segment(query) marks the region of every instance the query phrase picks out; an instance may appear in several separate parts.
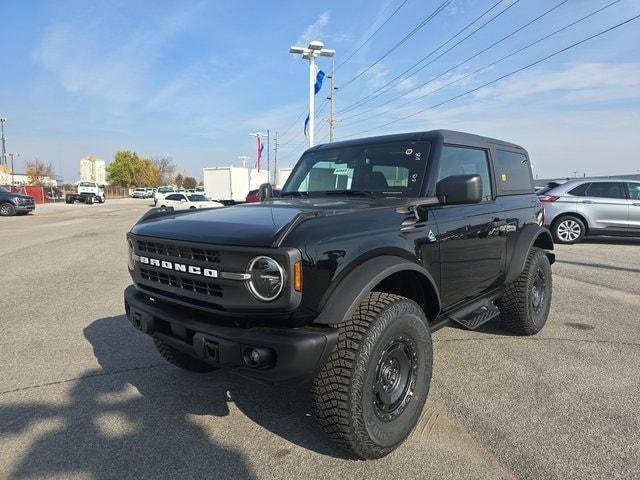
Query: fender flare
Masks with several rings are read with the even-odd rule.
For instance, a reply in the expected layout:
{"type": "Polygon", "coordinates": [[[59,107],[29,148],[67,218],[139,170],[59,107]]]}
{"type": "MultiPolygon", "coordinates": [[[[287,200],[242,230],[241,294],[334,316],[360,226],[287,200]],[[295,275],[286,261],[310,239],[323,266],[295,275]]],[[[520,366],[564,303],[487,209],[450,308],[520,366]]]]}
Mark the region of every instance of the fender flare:
{"type": "Polygon", "coordinates": [[[439,291],[431,274],[422,266],[402,258],[390,255],[384,255],[366,261],[342,278],[326,300],[319,316],[315,319],[314,323],[329,325],[335,325],[351,318],[358,306],[367,294],[371,292],[373,288],[390,275],[403,271],[413,271],[423,276],[429,283],[434,290],[437,301],[437,311],[440,311],[441,305],[439,291]]]}
{"type": "MultiPolygon", "coordinates": [[[[541,227],[535,224],[529,224],[523,228],[518,237],[510,257],[510,262],[508,266],[505,284],[508,285],[515,281],[525,268],[526,263],[529,252],[534,245],[538,246],[546,250],[553,250],[554,246],[551,234],[547,228],[541,227]]],[[[549,252],[545,252],[551,264],[555,262],[555,255],[549,252]]]]}

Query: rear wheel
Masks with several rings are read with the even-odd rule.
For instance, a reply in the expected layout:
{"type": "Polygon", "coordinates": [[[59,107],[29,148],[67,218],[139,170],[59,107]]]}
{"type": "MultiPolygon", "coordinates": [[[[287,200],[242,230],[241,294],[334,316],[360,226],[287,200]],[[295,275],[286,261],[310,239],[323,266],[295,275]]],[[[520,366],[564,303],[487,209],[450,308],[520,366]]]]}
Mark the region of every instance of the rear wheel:
{"type": "Polygon", "coordinates": [[[363,458],[380,458],[391,452],[406,439],[418,420],[427,397],[432,371],[432,343],[424,313],[416,303],[404,297],[373,291],[362,302],[350,320],[338,326],[339,332],[338,344],[313,382],[313,401],[316,418],[327,435],[354,455],[363,458]]]}
{"type": "Polygon", "coordinates": [[[552,295],[552,277],[550,263],[543,250],[533,247],[529,253],[525,267],[523,271],[515,282],[508,286],[504,294],[496,303],[501,312],[500,321],[505,328],[519,335],[532,335],[537,333],[544,327],[550,310],[552,295]]]}
{"type": "Polygon", "coordinates": [[[0,205],[0,216],[12,216],[16,214],[15,207],[10,203],[3,203],[1,204],[0,205]]]}
{"type": "Polygon", "coordinates": [[[217,370],[217,368],[205,362],[184,353],[165,343],[161,340],[154,336],[153,338],[155,346],[163,358],[170,363],[180,368],[191,372],[200,373],[205,373],[217,370]]]}
{"type": "Polygon", "coordinates": [[[554,221],[552,227],[552,232],[554,239],[557,243],[568,244],[580,242],[584,237],[586,233],[586,227],[583,221],[578,217],[567,215],[568,216],[563,216],[554,221]]]}

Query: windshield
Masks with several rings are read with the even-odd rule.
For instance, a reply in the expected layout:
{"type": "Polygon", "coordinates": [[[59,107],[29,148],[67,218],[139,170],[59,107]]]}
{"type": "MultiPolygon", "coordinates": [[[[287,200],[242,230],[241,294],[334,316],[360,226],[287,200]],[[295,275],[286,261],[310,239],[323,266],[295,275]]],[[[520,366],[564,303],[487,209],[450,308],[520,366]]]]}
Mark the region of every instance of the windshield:
{"type": "Polygon", "coordinates": [[[318,150],[303,155],[292,172],[282,191],[280,196],[297,195],[350,195],[365,194],[379,196],[388,196],[415,197],[420,196],[422,184],[426,168],[430,147],[429,142],[404,141],[370,145],[364,144],[351,147],[318,150]]]}
{"type": "Polygon", "coordinates": [[[194,194],[196,195],[190,195],[188,196],[189,200],[193,202],[204,201],[208,201],[208,198],[204,195],[194,194]]]}

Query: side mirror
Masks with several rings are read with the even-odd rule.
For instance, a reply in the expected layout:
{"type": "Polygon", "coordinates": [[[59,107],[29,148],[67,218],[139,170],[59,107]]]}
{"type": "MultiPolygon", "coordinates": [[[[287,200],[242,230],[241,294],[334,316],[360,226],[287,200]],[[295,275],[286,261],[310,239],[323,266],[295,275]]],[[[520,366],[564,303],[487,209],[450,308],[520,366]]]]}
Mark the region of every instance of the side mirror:
{"type": "Polygon", "coordinates": [[[482,199],[483,194],[482,189],[482,181],[480,176],[476,174],[470,175],[453,175],[445,178],[438,182],[436,186],[436,195],[442,204],[452,204],[479,203],[482,199]]]}
{"type": "Polygon", "coordinates": [[[258,195],[260,199],[260,201],[263,201],[273,197],[273,188],[271,184],[269,183],[265,183],[260,185],[258,195]]]}

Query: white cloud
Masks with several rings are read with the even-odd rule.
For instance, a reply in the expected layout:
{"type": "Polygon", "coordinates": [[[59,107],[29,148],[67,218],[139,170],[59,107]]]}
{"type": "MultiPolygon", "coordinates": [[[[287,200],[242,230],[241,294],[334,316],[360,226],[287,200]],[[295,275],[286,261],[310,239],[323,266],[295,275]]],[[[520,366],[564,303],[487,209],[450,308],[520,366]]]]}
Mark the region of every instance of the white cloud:
{"type": "Polygon", "coordinates": [[[316,21],[307,27],[300,36],[296,39],[295,45],[302,46],[307,46],[311,40],[321,40],[321,38],[327,25],[329,24],[331,16],[331,12],[327,10],[320,14],[316,21]]]}
{"type": "Polygon", "coordinates": [[[146,91],[145,76],[151,66],[160,56],[164,46],[173,36],[187,27],[195,9],[190,9],[158,18],[148,19],[149,25],[137,25],[129,30],[124,29],[116,34],[101,28],[101,17],[55,21],[46,31],[39,47],[34,53],[35,61],[51,72],[66,91],[90,96],[124,104],[133,102],[145,96],[146,91]]]}

